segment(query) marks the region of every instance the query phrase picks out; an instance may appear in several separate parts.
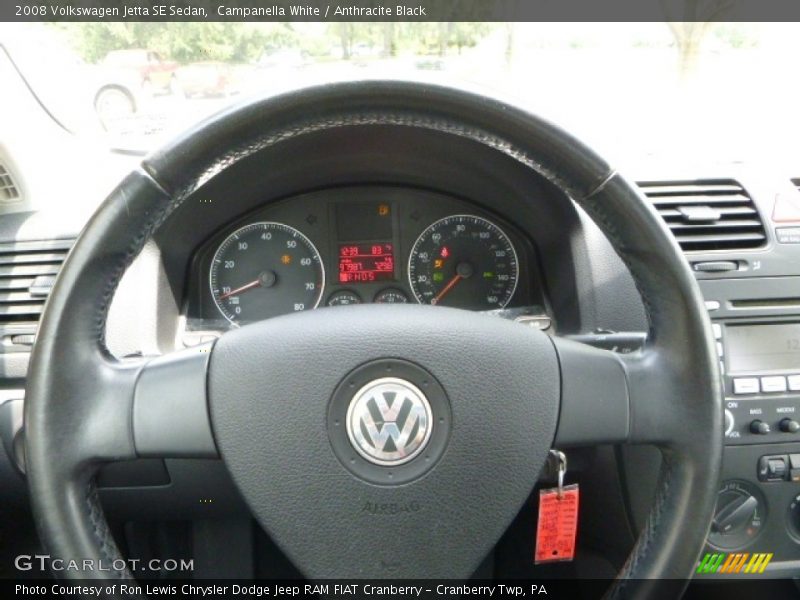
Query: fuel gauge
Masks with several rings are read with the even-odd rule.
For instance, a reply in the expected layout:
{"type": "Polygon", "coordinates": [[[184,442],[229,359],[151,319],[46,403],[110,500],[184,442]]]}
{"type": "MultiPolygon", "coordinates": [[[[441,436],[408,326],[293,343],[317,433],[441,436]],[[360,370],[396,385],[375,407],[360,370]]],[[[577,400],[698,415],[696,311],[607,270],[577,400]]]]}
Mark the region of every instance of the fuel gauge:
{"type": "Polygon", "coordinates": [[[402,291],[395,288],[387,288],[377,293],[374,299],[374,303],[408,303],[408,296],[402,291]]]}

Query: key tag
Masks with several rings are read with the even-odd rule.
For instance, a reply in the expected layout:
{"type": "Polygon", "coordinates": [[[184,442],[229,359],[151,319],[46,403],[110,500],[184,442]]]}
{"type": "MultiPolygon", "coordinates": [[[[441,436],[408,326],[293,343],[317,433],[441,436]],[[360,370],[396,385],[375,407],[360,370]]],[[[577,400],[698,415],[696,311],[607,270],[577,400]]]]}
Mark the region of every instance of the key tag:
{"type": "Polygon", "coordinates": [[[542,489],[540,492],[535,554],[535,564],[566,561],[574,560],[575,553],[579,500],[579,491],[577,483],[567,486],[563,485],[567,467],[566,454],[557,450],[550,450],[550,458],[557,463],[558,484],[556,488],[542,489]]]}

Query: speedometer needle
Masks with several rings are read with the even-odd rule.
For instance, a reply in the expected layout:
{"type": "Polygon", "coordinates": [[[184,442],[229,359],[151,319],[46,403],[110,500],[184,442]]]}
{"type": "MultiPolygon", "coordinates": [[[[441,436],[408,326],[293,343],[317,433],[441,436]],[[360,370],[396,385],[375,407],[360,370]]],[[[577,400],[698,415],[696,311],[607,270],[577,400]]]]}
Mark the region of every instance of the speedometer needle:
{"type": "Polygon", "coordinates": [[[259,287],[264,287],[268,288],[274,285],[277,280],[277,276],[275,272],[268,270],[259,274],[258,278],[233,290],[227,292],[220,296],[218,300],[220,301],[232,296],[238,295],[249,290],[259,287]]]}
{"type": "Polygon", "coordinates": [[[461,281],[463,278],[461,274],[456,274],[439,293],[435,296],[431,302],[431,305],[435,305],[439,303],[445,295],[451,291],[459,281],[461,281]]]}
{"type": "Polygon", "coordinates": [[[219,299],[220,301],[232,296],[234,296],[254,288],[262,286],[262,280],[263,279],[259,278],[235,289],[225,293],[220,296],[219,299]]]}

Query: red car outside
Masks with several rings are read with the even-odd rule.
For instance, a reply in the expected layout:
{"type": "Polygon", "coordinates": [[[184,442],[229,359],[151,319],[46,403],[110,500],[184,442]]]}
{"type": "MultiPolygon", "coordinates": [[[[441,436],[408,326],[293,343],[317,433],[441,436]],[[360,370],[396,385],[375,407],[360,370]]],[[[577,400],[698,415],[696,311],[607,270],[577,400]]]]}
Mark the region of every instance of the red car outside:
{"type": "Polygon", "coordinates": [[[164,60],[155,51],[143,49],[127,49],[112,51],[108,53],[102,62],[102,66],[114,70],[123,70],[134,75],[136,80],[143,89],[149,89],[154,92],[170,92],[175,91],[176,81],[176,72],[179,66],[177,62],[164,60]]]}

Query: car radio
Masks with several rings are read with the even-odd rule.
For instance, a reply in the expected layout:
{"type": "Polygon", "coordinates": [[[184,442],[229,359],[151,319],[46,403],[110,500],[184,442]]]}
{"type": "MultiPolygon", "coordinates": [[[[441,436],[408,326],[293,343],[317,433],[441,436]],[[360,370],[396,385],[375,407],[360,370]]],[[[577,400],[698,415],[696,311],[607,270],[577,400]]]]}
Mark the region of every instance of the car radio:
{"type": "Polygon", "coordinates": [[[725,392],[725,435],[727,445],[800,441],[800,321],[743,322],[737,321],[715,322],[713,326],[722,368],[725,392]]]}

